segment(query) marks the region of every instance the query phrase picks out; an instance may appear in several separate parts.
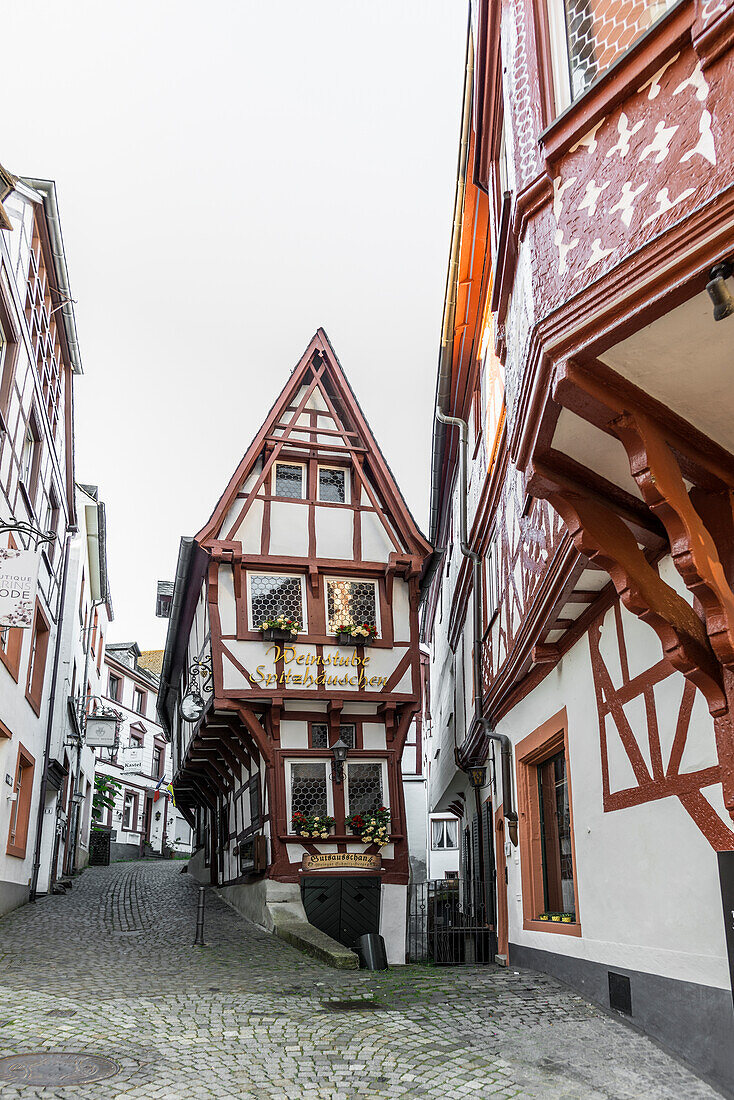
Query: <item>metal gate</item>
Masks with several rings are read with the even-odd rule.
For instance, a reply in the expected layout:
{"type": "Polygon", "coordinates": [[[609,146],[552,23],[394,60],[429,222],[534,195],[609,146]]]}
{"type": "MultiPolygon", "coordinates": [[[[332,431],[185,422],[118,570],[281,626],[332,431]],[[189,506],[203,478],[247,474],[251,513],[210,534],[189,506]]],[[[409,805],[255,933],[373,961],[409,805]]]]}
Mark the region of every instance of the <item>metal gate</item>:
{"type": "Polygon", "coordinates": [[[409,888],[408,941],[407,945],[409,962],[432,962],[438,965],[484,964],[493,962],[497,951],[493,891],[488,892],[486,883],[478,880],[441,879],[411,884],[409,888]]]}
{"type": "Polygon", "coordinates": [[[380,879],[356,875],[351,877],[321,876],[304,876],[302,883],[303,905],[310,923],[346,946],[352,948],[359,936],[379,930],[381,884],[380,879]]]}

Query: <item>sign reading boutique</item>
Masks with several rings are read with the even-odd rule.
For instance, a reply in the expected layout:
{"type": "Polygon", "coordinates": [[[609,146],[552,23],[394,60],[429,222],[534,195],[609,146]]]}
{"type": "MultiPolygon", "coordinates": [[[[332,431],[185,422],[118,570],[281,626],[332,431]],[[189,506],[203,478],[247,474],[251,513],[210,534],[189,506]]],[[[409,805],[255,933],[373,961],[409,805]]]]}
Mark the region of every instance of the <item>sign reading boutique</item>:
{"type": "Polygon", "coordinates": [[[33,623],[39,562],[39,554],[32,550],[18,550],[10,548],[0,548],[0,627],[8,627],[31,628],[33,623]]]}
{"type": "Polygon", "coordinates": [[[250,675],[250,682],[267,687],[275,685],[313,687],[324,686],[328,687],[379,688],[387,684],[387,676],[369,676],[366,667],[370,660],[369,654],[359,658],[355,649],[351,655],[329,654],[322,656],[315,654],[297,653],[293,646],[273,644],[267,649],[266,656],[271,656],[274,671],[268,671],[264,665],[257,666],[255,673],[250,675]],[[278,672],[275,666],[282,661],[282,671],[278,672]]]}

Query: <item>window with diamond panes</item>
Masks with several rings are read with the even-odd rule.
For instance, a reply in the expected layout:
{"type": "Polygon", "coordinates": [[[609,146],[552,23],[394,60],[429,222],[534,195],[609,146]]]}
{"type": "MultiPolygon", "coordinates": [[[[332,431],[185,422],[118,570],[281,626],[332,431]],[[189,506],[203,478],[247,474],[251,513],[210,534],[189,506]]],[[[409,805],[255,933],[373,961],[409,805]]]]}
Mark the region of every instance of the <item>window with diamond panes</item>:
{"type": "Polygon", "coordinates": [[[300,576],[265,575],[251,574],[249,578],[250,584],[250,600],[252,629],[258,629],[263,621],[270,620],[283,616],[297,621],[299,626],[303,627],[303,594],[300,576]]]}
{"type": "MultiPolygon", "coordinates": [[[[321,749],[330,748],[329,739],[329,727],[327,723],[312,723],[311,727],[312,743],[312,747],[321,749]]],[[[339,737],[351,748],[355,748],[355,726],[352,724],[345,724],[339,726],[339,737]]]]}
{"type": "Polygon", "coordinates": [[[600,72],[607,68],[671,6],[674,0],[626,0],[621,4],[616,0],[564,0],[564,9],[572,99],[576,99],[586,91],[600,72]]]}
{"type": "Polygon", "coordinates": [[[315,762],[313,763],[292,763],[291,768],[291,815],[297,812],[308,814],[326,815],[328,811],[326,771],[326,762],[315,762]]]}
{"type": "Polygon", "coordinates": [[[347,780],[349,813],[367,814],[377,809],[384,804],[383,797],[383,771],[381,763],[347,763],[347,780]]]}
{"type": "Polygon", "coordinates": [[[303,499],[303,490],[304,468],[299,465],[280,463],[276,463],[275,484],[275,495],[295,499],[303,499]]]}
{"type": "Polygon", "coordinates": [[[319,500],[325,502],[344,503],[346,498],[346,475],[343,469],[320,467],[318,472],[319,478],[319,500]]]}
{"type": "Polygon", "coordinates": [[[327,613],[328,617],[327,632],[338,633],[340,626],[351,622],[376,626],[376,591],[374,582],[342,580],[328,580],[327,585],[327,613]]]}

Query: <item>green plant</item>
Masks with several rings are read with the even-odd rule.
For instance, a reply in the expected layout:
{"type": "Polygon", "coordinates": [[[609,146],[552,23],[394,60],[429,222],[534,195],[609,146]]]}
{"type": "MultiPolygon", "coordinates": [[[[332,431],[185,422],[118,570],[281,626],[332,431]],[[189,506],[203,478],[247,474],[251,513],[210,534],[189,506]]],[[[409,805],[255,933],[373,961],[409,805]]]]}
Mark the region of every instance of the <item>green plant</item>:
{"type": "Polygon", "coordinates": [[[292,635],[297,635],[300,629],[300,623],[296,620],[281,615],[275,618],[263,619],[259,626],[259,630],[263,632],[267,630],[278,630],[290,633],[292,635]]]}
{"type": "Polygon", "coordinates": [[[297,810],[292,816],[292,826],[295,833],[299,836],[326,839],[335,823],[334,818],[327,815],[306,815],[297,810]]]}
{"type": "Polygon", "coordinates": [[[385,807],[381,805],[378,809],[365,814],[354,813],[347,818],[346,825],[352,832],[359,835],[361,840],[367,843],[373,843],[381,847],[389,843],[390,811],[385,807]]]}
{"type": "Polygon", "coordinates": [[[106,810],[114,807],[116,797],[123,785],[117,780],[108,775],[96,775],[94,782],[94,790],[91,815],[92,819],[92,829],[98,829],[102,827],[102,819],[106,810]]]}
{"type": "Polygon", "coordinates": [[[348,635],[357,641],[373,638],[377,635],[377,630],[376,626],[368,623],[359,624],[352,621],[348,621],[337,625],[335,629],[337,634],[342,633],[348,635]]]}

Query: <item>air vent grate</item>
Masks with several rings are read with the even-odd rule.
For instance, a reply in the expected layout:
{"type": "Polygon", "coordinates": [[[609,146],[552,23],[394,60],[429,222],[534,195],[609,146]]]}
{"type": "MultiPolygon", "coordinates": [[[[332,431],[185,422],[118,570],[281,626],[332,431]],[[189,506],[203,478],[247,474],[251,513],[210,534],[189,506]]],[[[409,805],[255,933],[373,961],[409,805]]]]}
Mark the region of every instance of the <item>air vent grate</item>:
{"type": "Polygon", "coordinates": [[[610,1007],[627,1015],[632,1015],[631,998],[631,989],[629,977],[612,972],[608,972],[609,994],[609,1001],[610,1007]]]}

